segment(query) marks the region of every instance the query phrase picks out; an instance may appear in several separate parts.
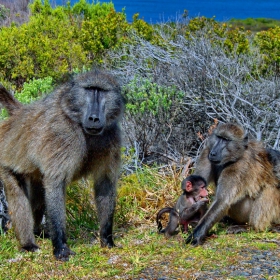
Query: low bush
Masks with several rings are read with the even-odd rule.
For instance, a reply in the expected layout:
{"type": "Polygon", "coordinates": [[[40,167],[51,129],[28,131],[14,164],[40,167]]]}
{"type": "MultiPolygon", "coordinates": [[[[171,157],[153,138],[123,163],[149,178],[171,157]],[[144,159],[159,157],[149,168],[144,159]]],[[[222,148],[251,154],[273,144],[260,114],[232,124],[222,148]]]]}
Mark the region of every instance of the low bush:
{"type": "Polygon", "coordinates": [[[112,3],[94,4],[89,4],[85,0],[81,0],[71,7],[70,5],[64,6],[51,7],[49,1],[36,0],[30,5],[31,13],[29,21],[19,26],[14,24],[1,28],[0,33],[1,38],[0,45],[0,79],[9,81],[14,84],[20,89],[23,83],[32,79],[43,78],[50,75],[56,82],[61,80],[67,73],[82,69],[84,67],[91,67],[93,63],[100,63],[105,50],[112,49],[126,39],[126,32],[129,26],[125,19],[125,15],[115,11],[112,3]]]}
{"type": "Polygon", "coordinates": [[[261,66],[261,67],[264,72],[265,73],[269,72],[270,75],[274,75],[279,76],[280,74],[280,26],[277,26],[266,31],[262,31],[256,34],[255,39],[255,43],[258,47],[260,52],[262,55],[264,62],[261,66]]]}

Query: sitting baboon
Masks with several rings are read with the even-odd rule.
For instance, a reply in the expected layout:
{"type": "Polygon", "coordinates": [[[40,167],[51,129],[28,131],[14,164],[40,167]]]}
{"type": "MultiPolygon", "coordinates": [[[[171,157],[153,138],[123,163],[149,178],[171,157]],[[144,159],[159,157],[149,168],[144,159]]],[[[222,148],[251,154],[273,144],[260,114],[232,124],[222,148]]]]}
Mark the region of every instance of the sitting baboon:
{"type": "Polygon", "coordinates": [[[160,210],[157,215],[156,220],[158,227],[159,233],[164,233],[167,238],[177,233],[176,230],[179,225],[181,225],[182,232],[187,233],[189,224],[193,225],[197,223],[205,213],[207,209],[208,196],[208,192],[206,187],[206,183],[205,179],[200,176],[196,175],[190,175],[182,181],[181,187],[183,192],[178,199],[174,207],[166,207],[160,210]],[[169,220],[166,228],[162,228],[161,218],[164,213],[169,213],[169,220]]]}
{"type": "Polygon", "coordinates": [[[4,185],[7,197],[9,210],[16,235],[22,248],[29,251],[36,251],[38,247],[35,242],[33,230],[41,221],[45,209],[55,257],[60,260],[67,260],[73,252],[68,248],[65,230],[65,190],[67,185],[83,176],[92,175],[94,181],[95,197],[100,227],[100,237],[101,245],[110,247],[114,246],[112,232],[116,193],[116,186],[120,161],[121,135],[119,123],[124,107],[119,85],[114,77],[110,74],[100,70],[94,70],[73,77],[67,82],[58,88],[51,94],[29,105],[23,105],[19,103],[0,86],[0,100],[7,108],[10,101],[9,112],[11,116],[0,123],[0,178],[4,185]]]}
{"type": "MultiPolygon", "coordinates": [[[[262,143],[254,140],[249,140],[243,128],[237,124],[229,123],[219,125],[208,139],[198,159],[196,167],[195,174],[203,176],[206,180],[208,184],[212,182],[216,185],[216,191],[215,198],[213,202],[194,230],[192,234],[188,236],[186,242],[195,245],[202,244],[208,232],[214,224],[227,215],[237,223],[242,225],[246,224],[258,231],[262,231],[280,222],[280,190],[278,189],[279,183],[275,170],[276,159],[277,155],[271,152],[275,150],[266,149],[262,143]]],[[[240,228],[236,227],[231,232],[239,232],[240,228]]]]}

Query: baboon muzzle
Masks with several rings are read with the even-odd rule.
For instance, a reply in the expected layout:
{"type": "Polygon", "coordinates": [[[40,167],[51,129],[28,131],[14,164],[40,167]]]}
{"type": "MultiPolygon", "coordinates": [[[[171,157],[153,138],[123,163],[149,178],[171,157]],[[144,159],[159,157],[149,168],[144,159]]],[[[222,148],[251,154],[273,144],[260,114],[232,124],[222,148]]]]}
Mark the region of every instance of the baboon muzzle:
{"type": "Polygon", "coordinates": [[[96,135],[101,133],[104,127],[104,125],[103,123],[98,116],[94,115],[88,117],[84,125],[84,127],[85,131],[89,134],[96,135]]]}
{"type": "Polygon", "coordinates": [[[85,129],[86,133],[93,135],[97,135],[102,133],[103,129],[105,126],[105,100],[104,93],[103,93],[98,90],[94,90],[92,91],[88,91],[88,103],[86,115],[83,125],[84,129],[85,129]]]}

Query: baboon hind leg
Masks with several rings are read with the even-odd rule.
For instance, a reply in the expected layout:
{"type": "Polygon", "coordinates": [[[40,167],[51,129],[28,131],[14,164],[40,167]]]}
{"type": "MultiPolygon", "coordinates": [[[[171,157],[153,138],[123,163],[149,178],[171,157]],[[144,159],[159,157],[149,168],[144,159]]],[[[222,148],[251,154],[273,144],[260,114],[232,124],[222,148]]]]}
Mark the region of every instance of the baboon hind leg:
{"type": "Polygon", "coordinates": [[[68,261],[70,255],[76,254],[68,248],[67,244],[66,229],[66,224],[65,220],[66,216],[65,205],[65,191],[66,185],[64,180],[55,179],[45,179],[44,183],[45,189],[46,213],[47,215],[48,225],[53,246],[54,249],[53,252],[57,260],[68,261]]]}
{"type": "Polygon", "coordinates": [[[23,250],[31,251],[33,252],[39,249],[35,242],[35,237],[33,232],[34,222],[30,202],[25,192],[26,190],[20,176],[16,177],[16,175],[11,172],[1,168],[0,170],[1,174],[1,179],[3,182],[7,196],[9,212],[15,231],[17,237],[23,250]]]}
{"type": "Polygon", "coordinates": [[[43,217],[45,213],[45,194],[42,181],[39,181],[32,179],[28,180],[27,181],[27,187],[30,201],[33,215],[34,223],[34,233],[37,237],[38,236],[46,238],[49,238],[49,236],[47,228],[42,223],[43,217]]]}
{"type": "Polygon", "coordinates": [[[280,199],[280,194],[279,190],[271,187],[269,188],[265,188],[261,194],[254,202],[251,213],[250,218],[249,224],[253,226],[257,231],[264,231],[271,228],[275,224],[280,223],[280,207],[279,203],[280,199]]]}
{"type": "Polygon", "coordinates": [[[99,221],[100,225],[100,241],[102,247],[108,246],[110,248],[115,246],[113,239],[112,233],[113,229],[113,220],[115,207],[116,189],[116,184],[115,180],[110,180],[108,176],[104,176],[104,177],[95,182],[95,197],[98,216],[99,221]]]}

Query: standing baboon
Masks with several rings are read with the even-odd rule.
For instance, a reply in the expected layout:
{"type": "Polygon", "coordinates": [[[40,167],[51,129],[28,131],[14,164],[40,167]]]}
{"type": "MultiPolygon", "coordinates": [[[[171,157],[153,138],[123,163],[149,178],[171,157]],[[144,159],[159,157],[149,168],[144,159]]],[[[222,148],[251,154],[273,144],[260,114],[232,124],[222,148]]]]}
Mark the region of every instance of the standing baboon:
{"type": "Polygon", "coordinates": [[[188,232],[188,228],[189,224],[194,224],[198,222],[205,213],[207,209],[208,196],[208,192],[206,188],[206,183],[205,179],[200,176],[196,175],[190,175],[182,181],[181,186],[183,192],[178,199],[174,207],[166,207],[160,210],[157,215],[156,220],[158,226],[158,230],[160,233],[164,233],[167,238],[175,234],[177,228],[180,224],[183,232],[188,232]],[[166,228],[162,229],[161,217],[165,213],[169,213],[169,220],[166,228]]]}
{"type": "MultiPolygon", "coordinates": [[[[0,123],[0,178],[4,184],[13,225],[18,239],[23,249],[30,251],[36,251],[38,247],[35,242],[33,230],[41,221],[45,209],[50,234],[54,249],[54,254],[57,259],[67,260],[73,252],[68,248],[65,230],[65,188],[72,181],[87,175],[92,175],[94,180],[95,197],[100,227],[100,235],[101,245],[110,247],[114,246],[112,234],[113,218],[115,206],[116,188],[120,159],[121,136],[118,123],[122,115],[123,109],[123,101],[118,83],[109,73],[96,70],[78,75],[57,89],[51,94],[29,105],[21,105],[13,103],[16,109],[11,111],[11,116],[6,120],[0,123]]],[[[0,94],[6,94],[0,90],[0,94]]]]}
{"type": "MultiPolygon", "coordinates": [[[[212,181],[216,186],[216,190],[215,199],[207,212],[200,221],[192,234],[187,239],[187,243],[191,243],[194,245],[202,244],[207,233],[216,222],[220,221],[222,217],[227,215],[239,224],[247,224],[256,230],[262,231],[276,223],[280,223],[280,190],[278,189],[279,181],[274,171],[274,166],[271,151],[265,148],[261,142],[248,139],[243,128],[237,124],[227,123],[218,126],[209,138],[199,157],[196,168],[195,173],[204,177],[209,185],[212,181]]],[[[231,230],[234,233],[241,230],[237,227],[231,230]]]]}

